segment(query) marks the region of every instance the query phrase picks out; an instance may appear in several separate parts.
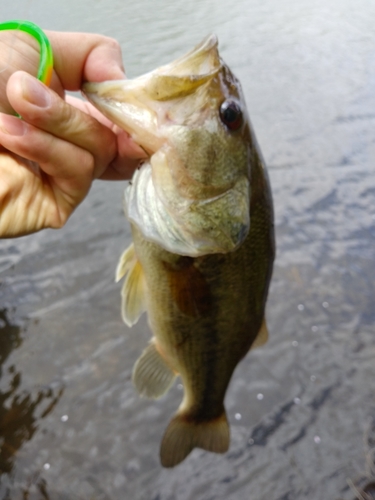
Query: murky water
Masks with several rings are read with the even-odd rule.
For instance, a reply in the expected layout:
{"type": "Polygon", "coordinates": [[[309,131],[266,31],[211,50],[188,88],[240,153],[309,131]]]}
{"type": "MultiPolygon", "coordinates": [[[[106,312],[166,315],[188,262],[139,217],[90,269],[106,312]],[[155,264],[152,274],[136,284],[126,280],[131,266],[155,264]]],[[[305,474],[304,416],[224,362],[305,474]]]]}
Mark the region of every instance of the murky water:
{"type": "Polygon", "coordinates": [[[158,458],[159,440],[182,395],[178,384],[158,402],[140,400],[130,382],[131,367],[150,337],[145,317],[130,331],[120,320],[119,287],[113,280],[117,259],[129,241],[129,229],[123,218],[121,204],[124,183],[98,183],[64,229],[0,242],[0,499],[155,500],[353,500],[362,487],[362,498],[374,498],[375,403],[373,386],[375,375],[375,174],[375,3],[371,0],[263,0],[212,1],[151,0],[84,0],[78,1],[17,0],[0,3],[1,19],[25,17],[49,29],[101,32],[116,37],[121,43],[129,76],[139,75],[185,52],[209,32],[218,33],[222,55],[241,80],[256,133],[268,165],[274,194],[278,251],[267,314],[271,338],[268,345],[248,355],[234,375],[225,403],[233,431],[230,451],[222,457],[196,450],[175,470],[162,470],[158,458]]]}

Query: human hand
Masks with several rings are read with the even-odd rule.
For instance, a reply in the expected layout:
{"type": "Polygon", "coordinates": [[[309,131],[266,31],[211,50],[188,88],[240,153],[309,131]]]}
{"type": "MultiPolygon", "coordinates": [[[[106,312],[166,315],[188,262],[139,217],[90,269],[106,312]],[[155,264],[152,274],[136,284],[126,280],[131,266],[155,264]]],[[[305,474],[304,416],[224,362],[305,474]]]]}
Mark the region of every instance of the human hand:
{"type": "Polygon", "coordinates": [[[46,32],[51,43],[54,55],[54,69],[50,89],[29,74],[36,74],[39,60],[39,50],[37,42],[24,32],[4,31],[0,33],[0,237],[13,237],[31,233],[46,228],[59,228],[63,226],[75,208],[86,196],[94,179],[129,179],[144,153],[126,134],[102,115],[90,104],[74,97],[68,96],[64,99],[65,90],[79,90],[84,81],[100,81],[124,78],[120,48],[116,42],[109,38],[93,34],[46,32]],[[9,115],[13,110],[21,115],[23,120],[9,115]]]}

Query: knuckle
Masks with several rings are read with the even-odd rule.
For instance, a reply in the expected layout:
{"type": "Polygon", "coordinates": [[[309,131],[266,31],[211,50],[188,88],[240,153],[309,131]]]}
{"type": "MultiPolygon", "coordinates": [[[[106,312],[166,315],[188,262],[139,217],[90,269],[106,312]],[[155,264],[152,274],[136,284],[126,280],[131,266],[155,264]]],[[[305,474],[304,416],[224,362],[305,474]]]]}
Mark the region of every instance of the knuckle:
{"type": "Polygon", "coordinates": [[[90,115],[79,110],[75,107],[63,101],[62,102],[58,120],[61,136],[64,136],[69,139],[80,142],[84,139],[84,142],[92,140],[91,141],[96,144],[106,139],[106,127],[104,127],[95,119],[90,116],[90,115]]]}
{"type": "Polygon", "coordinates": [[[121,47],[119,42],[115,39],[110,37],[104,36],[103,37],[103,42],[112,50],[121,53],[121,47]]]}
{"type": "Polygon", "coordinates": [[[85,150],[80,150],[81,154],[78,162],[79,166],[79,175],[83,177],[85,179],[88,177],[92,178],[95,168],[95,157],[89,152],[85,150]]]}
{"type": "Polygon", "coordinates": [[[55,118],[58,124],[62,134],[66,134],[67,132],[74,131],[76,134],[76,129],[79,123],[76,116],[76,112],[73,107],[68,104],[62,100],[58,100],[58,109],[55,118]]]}
{"type": "Polygon", "coordinates": [[[92,48],[93,49],[103,48],[107,51],[113,51],[118,53],[121,54],[121,46],[119,42],[115,39],[111,37],[104,35],[99,34],[95,35],[95,43],[93,43],[92,48]]]}
{"type": "Polygon", "coordinates": [[[65,210],[60,210],[56,213],[55,217],[52,218],[47,227],[48,227],[52,229],[60,229],[64,227],[68,219],[70,214],[65,210]]]}
{"type": "Polygon", "coordinates": [[[36,161],[41,164],[49,162],[54,150],[54,137],[47,134],[40,134],[37,129],[30,129],[28,134],[22,138],[24,140],[17,141],[16,150],[15,152],[22,157],[27,158],[33,161],[36,161]]]}
{"type": "Polygon", "coordinates": [[[47,162],[53,151],[55,143],[53,139],[59,138],[77,147],[82,152],[78,159],[81,163],[81,169],[88,173],[94,173],[96,169],[100,170],[116,156],[117,148],[117,144],[114,133],[108,127],[89,115],[60,99],[59,98],[53,114],[50,119],[50,127],[44,127],[44,130],[48,133],[43,135],[43,148],[36,133],[33,149],[39,148],[38,156],[42,162],[47,162]]]}
{"type": "Polygon", "coordinates": [[[61,138],[74,143],[86,142],[87,138],[94,138],[95,141],[99,140],[100,136],[99,125],[95,120],[90,119],[90,117],[76,108],[63,101],[62,100],[60,109],[56,116],[55,120],[57,120],[56,128],[58,129],[58,134],[61,138]]]}

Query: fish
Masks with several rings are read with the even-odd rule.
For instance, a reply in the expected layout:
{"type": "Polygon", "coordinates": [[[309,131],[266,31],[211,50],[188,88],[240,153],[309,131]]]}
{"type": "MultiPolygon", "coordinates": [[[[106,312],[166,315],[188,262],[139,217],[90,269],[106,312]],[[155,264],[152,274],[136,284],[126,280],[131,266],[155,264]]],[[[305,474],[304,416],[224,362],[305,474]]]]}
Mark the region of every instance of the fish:
{"type": "Polygon", "coordinates": [[[133,241],[121,256],[116,273],[117,281],[125,278],[122,290],[122,318],[129,327],[135,324],[143,312],[147,312],[152,338],[134,366],[132,380],[141,396],[158,399],[169,390],[177,376],[181,377],[184,393],[181,404],[166,429],[161,441],[160,460],[163,467],[169,468],[178,465],[196,448],[216,453],[226,453],[230,443],[230,431],[224,404],[225,395],[235,368],[250,349],[264,344],[268,337],[265,309],[275,253],[273,206],[270,185],[264,162],[251,125],[240,83],[219,55],[217,36],[210,35],[188,53],[172,62],[134,79],[84,84],[82,91],[89,101],[115,124],[127,131],[148,156],[135,172],[124,194],[124,210],[130,223],[133,241]]]}

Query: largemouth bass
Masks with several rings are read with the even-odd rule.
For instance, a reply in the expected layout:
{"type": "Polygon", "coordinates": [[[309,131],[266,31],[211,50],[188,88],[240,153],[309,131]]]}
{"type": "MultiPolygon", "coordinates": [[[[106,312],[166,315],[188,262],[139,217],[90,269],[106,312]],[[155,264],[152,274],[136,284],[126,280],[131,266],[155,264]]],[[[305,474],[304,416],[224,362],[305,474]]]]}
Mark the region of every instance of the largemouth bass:
{"type": "Polygon", "coordinates": [[[231,437],[224,406],[225,393],[236,365],[253,346],[264,344],[268,336],[264,315],[274,256],[273,208],[269,184],[260,152],[251,128],[240,84],[219,55],[217,38],[211,35],[185,56],[136,79],[84,84],[83,92],[98,109],[115,123],[130,133],[134,139],[150,156],[135,173],[125,192],[125,213],[131,224],[133,242],[120,258],[116,279],[126,276],[122,291],[122,312],[124,321],[131,327],[146,310],[149,323],[154,336],[134,366],[132,381],[141,395],[157,399],[170,388],[178,374],[182,378],[184,393],[182,403],[166,429],[160,448],[161,463],[165,468],[180,464],[195,447],[218,453],[227,451],[231,437]]]}

